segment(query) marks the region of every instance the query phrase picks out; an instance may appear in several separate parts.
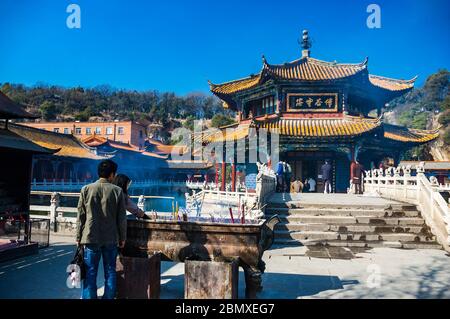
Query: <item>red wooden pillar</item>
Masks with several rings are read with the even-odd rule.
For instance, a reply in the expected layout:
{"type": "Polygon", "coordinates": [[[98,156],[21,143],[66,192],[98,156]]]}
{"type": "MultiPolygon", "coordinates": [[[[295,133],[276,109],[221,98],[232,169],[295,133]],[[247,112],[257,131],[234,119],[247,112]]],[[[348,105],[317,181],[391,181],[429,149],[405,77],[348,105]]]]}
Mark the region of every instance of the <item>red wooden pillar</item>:
{"type": "Polygon", "coordinates": [[[226,164],[224,160],[222,163],[221,176],[222,180],[221,178],[221,191],[225,191],[226,181],[226,164]]]}
{"type": "Polygon", "coordinates": [[[232,192],[235,192],[236,190],[236,165],[233,161],[231,168],[232,169],[231,172],[231,184],[232,182],[231,188],[232,192]]]}
{"type": "Polygon", "coordinates": [[[217,162],[215,165],[215,183],[217,188],[218,186],[218,178],[219,174],[218,176],[219,165],[217,162]]]}

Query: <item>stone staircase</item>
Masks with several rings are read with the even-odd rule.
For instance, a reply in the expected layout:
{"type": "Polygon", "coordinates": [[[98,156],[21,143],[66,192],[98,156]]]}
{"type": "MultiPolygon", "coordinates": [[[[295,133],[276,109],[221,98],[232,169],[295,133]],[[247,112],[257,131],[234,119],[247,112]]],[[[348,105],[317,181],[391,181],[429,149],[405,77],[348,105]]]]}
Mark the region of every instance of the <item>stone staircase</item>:
{"type": "Polygon", "coordinates": [[[270,203],[265,212],[267,217],[277,213],[281,221],[275,228],[275,245],[303,245],[308,246],[323,245],[327,246],[371,248],[378,247],[389,247],[411,249],[423,248],[442,249],[441,245],[437,243],[434,236],[414,205],[400,203],[386,205],[366,204],[337,204],[327,203],[323,204],[303,203],[296,201],[289,201],[285,203],[270,203]]]}

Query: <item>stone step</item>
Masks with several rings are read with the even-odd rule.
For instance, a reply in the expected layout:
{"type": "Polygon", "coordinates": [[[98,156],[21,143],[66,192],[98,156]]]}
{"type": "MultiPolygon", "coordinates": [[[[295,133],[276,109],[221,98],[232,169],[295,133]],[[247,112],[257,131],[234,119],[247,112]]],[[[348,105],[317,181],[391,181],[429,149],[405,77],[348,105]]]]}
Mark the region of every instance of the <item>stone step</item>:
{"type": "Polygon", "coordinates": [[[288,201],[284,202],[270,202],[267,207],[274,208],[282,208],[319,209],[325,209],[329,208],[334,209],[349,209],[364,210],[368,209],[395,210],[401,211],[410,210],[416,210],[416,206],[411,204],[404,203],[384,204],[353,204],[318,203],[307,203],[300,201],[288,201]]]}
{"type": "MultiPolygon", "coordinates": [[[[436,249],[441,250],[443,247],[435,242],[424,242],[384,241],[346,241],[338,240],[334,241],[332,240],[318,243],[315,245],[321,245],[339,247],[371,248],[384,247],[394,248],[411,249],[436,249]]],[[[277,245],[295,245],[290,240],[285,242],[281,240],[277,242],[277,245]]],[[[310,246],[309,244],[306,246],[310,246]]]]}
{"type": "Polygon", "coordinates": [[[305,215],[297,214],[293,215],[287,214],[278,214],[278,216],[282,222],[291,223],[302,223],[339,225],[358,224],[383,225],[413,225],[420,226],[425,224],[424,219],[417,217],[383,217],[379,218],[363,216],[356,217],[352,216],[321,216],[305,215]]]}
{"type": "MultiPolygon", "coordinates": [[[[305,245],[309,246],[313,246],[317,245],[322,246],[341,247],[356,248],[370,248],[385,247],[390,248],[413,249],[436,249],[441,250],[442,246],[437,243],[433,242],[411,242],[389,241],[356,241],[328,240],[315,243],[310,243],[305,245]]],[[[271,248],[272,249],[282,248],[288,246],[305,246],[299,241],[294,239],[282,238],[276,238],[271,248]]]]}
{"type": "Polygon", "coordinates": [[[430,234],[429,228],[425,225],[382,225],[360,224],[354,224],[338,225],[319,223],[310,223],[288,222],[281,222],[275,226],[275,230],[304,231],[332,231],[340,233],[353,232],[378,233],[409,233],[422,234],[426,235],[430,234]]]}
{"type": "Polygon", "coordinates": [[[382,233],[374,234],[376,233],[353,232],[342,233],[330,231],[305,231],[301,232],[295,231],[275,231],[275,238],[286,238],[299,240],[304,244],[310,242],[334,240],[349,241],[394,241],[417,242],[431,242],[435,240],[435,236],[407,233],[382,233]]]}
{"type": "Polygon", "coordinates": [[[265,210],[266,215],[283,214],[296,215],[298,214],[302,215],[323,216],[352,216],[359,217],[357,216],[376,217],[419,217],[420,213],[416,210],[404,211],[398,211],[378,209],[357,210],[355,209],[337,209],[329,208],[325,209],[297,208],[276,208],[270,207],[265,210]]]}

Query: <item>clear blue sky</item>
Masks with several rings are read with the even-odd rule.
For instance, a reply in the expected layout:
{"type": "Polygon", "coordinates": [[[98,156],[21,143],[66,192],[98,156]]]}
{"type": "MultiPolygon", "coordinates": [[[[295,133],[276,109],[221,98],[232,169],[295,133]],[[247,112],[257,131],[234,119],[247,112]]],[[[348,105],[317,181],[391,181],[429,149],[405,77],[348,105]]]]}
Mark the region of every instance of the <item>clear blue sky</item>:
{"type": "Polygon", "coordinates": [[[142,90],[152,89],[174,91],[180,94],[196,91],[208,92],[207,79],[218,83],[243,77],[260,71],[262,53],[272,63],[282,63],[296,59],[301,55],[297,40],[302,29],[308,28],[313,39],[312,56],[323,60],[354,63],[369,57],[369,71],[374,74],[400,78],[410,78],[419,74],[418,86],[422,85],[426,77],[440,68],[450,68],[449,58],[450,0],[339,0],[252,1],[238,0],[217,1],[173,0],[161,1],[75,0],[0,0],[0,82],[22,83],[32,85],[40,82],[65,86],[80,86],[90,87],[106,83],[118,88],[142,90]],[[81,30],[66,28],[66,8],[71,2],[81,6],[81,30]],[[368,29],[366,6],[371,3],[380,4],[382,29],[368,29]]]}

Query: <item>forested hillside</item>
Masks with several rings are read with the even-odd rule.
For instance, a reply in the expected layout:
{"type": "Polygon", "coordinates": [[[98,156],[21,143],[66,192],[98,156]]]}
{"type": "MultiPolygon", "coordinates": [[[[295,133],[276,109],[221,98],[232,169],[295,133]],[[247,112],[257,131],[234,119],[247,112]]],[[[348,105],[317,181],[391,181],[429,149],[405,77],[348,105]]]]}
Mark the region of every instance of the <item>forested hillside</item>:
{"type": "Polygon", "coordinates": [[[408,158],[422,160],[449,160],[450,140],[450,95],[449,97],[450,71],[445,70],[440,70],[436,73],[429,76],[422,88],[417,88],[405,95],[390,102],[384,114],[385,120],[394,124],[398,124],[417,129],[435,129],[440,128],[440,136],[437,141],[426,146],[417,147],[407,154],[408,158]]]}
{"type": "Polygon", "coordinates": [[[120,120],[145,118],[153,122],[164,124],[170,120],[185,119],[189,117],[210,119],[216,114],[224,114],[223,108],[219,100],[213,96],[206,95],[202,93],[194,93],[183,96],[179,96],[172,92],[166,92],[150,91],[142,92],[126,90],[119,90],[105,85],[92,88],[64,88],[56,86],[39,85],[28,87],[21,84],[14,84],[4,83],[0,88],[7,95],[15,101],[27,106],[30,112],[41,115],[43,120],[54,121],[66,121],[75,120],[86,121],[100,116],[104,121],[116,119],[120,120]]]}

